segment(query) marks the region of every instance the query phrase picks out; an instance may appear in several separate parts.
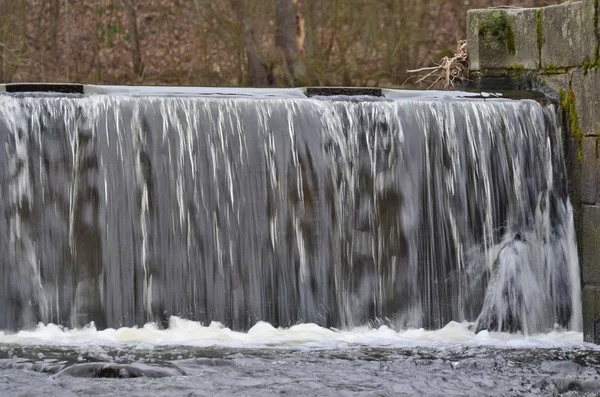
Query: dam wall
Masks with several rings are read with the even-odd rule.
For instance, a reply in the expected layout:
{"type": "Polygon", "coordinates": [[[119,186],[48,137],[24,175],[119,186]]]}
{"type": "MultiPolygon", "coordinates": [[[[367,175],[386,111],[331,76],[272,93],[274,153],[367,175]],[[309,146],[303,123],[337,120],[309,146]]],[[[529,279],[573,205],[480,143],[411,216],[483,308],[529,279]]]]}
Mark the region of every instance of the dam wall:
{"type": "Polygon", "coordinates": [[[541,90],[559,103],[564,134],[563,143],[566,157],[571,201],[573,205],[583,288],[583,307],[584,337],[587,342],[600,343],[600,93],[600,32],[598,0],[569,1],[560,5],[539,8],[517,9],[488,9],[472,10],[468,12],[467,34],[469,46],[471,88],[486,90],[541,90]]]}
{"type": "Polygon", "coordinates": [[[472,323],[474,333],[483,330],[538,334],[553,330],[556,323],[575,332],[582,329],[579,265],[560,124],[555,106],[537,94],[523,100],[466,92],[331,88],[267,89],[168,87],[131,87],[72,85],[6,85],[0,99],[0,207],[0,308],[0,331],[30,329],[40,323],[80,329],[92,323],[98,329],[144,326],[150,322],[168,328],[175,317],[205,324],[217,322],[233,330],[249,330],[261,320],[282,328],[301,322],[347,330],[359,326],[440,329],[452,323],[472,323]]]}

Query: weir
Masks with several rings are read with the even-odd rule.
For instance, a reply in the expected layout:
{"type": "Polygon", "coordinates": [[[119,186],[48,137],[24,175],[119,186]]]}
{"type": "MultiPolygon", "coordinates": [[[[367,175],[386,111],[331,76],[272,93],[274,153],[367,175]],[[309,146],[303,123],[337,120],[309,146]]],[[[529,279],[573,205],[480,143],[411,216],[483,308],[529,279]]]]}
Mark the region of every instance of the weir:
{"type": "Polygon", "coordinates": [[[139,325],[153,321],[166,325],[172,315],[203,322],[219,321],[235,329],[248,329],[259,320],[286,327],[302,321],[336,328],[383,323],[398,328],[414,327],[439,328],[451,321],[471,321],[475,330],[546,332],[558,326],[578,330],[582,328],[579,268],[559,119],[555,105],[530,99],[517,100],[463,93],[436,93],[384,90],[380,96],[306,96],[303,90],[168,89],[85,86],[80,93],[2,93],[0,101],[0,329],[14,330],[31,327],[39,322],[78,327],[93,322],[100,328],[139,325]]]}

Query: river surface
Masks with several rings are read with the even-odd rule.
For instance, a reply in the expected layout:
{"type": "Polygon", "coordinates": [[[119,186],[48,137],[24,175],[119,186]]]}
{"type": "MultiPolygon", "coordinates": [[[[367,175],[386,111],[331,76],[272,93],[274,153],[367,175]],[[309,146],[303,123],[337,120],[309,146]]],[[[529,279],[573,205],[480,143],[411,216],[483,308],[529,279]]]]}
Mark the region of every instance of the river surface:
{"type": "Polygon", "coordinates": [[[582,342],[582,333],[562,331],[530,336],[483,331],[474,335],[471,324],[453,322],[436,332],[417,329],[397,332],[385,326],[378,328],[357,328],[347,331],[323,328],[313,324],[301,324],[285,329],[277,329],[266,323],[258,323],[246,333],[233,331],[216,322],[207,327],[194,322],[172,317],[169,330],[161,330],[151,324],[141,328],[126,328],[97,331],[93,325],[75,331],[52,325],[38,326],[36,330],[12,334],[0,333],[0,396],[75,396],[86,395],[105,396],[116,395],[139,396],[252,396],[256,395],[351,396],[387,396],[410,395],[445,396],[591,395],[600,394],[600,349],[582,342]]]}

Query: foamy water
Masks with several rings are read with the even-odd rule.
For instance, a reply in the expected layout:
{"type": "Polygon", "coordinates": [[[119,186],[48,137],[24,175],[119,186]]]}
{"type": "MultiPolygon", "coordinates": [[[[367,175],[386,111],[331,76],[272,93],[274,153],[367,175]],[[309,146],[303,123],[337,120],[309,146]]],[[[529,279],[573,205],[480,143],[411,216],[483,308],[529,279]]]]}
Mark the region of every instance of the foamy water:
{"type": "Polygon", "coordinates": [[[349,330],[340,330],[324,328],[314,324],[300,324],[287,328],[276,328],[265,322],[259,322],[246,332],[234,331],[216,322],[206,326],[196,322],[171,316],[169,329],[161,329],[151,322],[142,328],[130,327],[115,329],[97,330],[93,323],[81,329],[69,329],[52,324],[46,325],[40,324],[33,330],[21,331],[17,333],[0,332],[0,344],[35,345],[124,345],[139,344],[148,347],[153,346],[178,345],[208,347],[213,346],[248,348],[293,347],[320,348],[341,348],[355,345],[397,348],[408,347],[441,347],[445,345],[488,346],[498,348],[540,348],[563,347],[593,347],[583,343],[583,336],[581,332],[569,331],[555,331],[545,334],[527,335],[482,331],[476,334],[470,329],[473,324],[452,322],[438,330],[410,329],[397,331],[386,326],[376,328],[360,327],[349,330]]]}

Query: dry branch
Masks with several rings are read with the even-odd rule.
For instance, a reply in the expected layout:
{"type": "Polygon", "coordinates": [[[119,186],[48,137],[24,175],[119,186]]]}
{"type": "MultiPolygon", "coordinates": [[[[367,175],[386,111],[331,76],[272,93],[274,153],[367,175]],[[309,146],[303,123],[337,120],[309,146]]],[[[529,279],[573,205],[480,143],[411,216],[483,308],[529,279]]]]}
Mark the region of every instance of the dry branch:
{"type": "Polygon", "coordinates": [[[468,80],[468,47],[466,41],[460,41],[456,51],[452,57],[444,57],[436,66],[420,68],[419,69],[407,70],[407,73],[414,73],[420,76],[416,83],[420,84],[423,83],[428,84],[428,88],[449,89],[455,88],[459,84],[468,80]]]}

